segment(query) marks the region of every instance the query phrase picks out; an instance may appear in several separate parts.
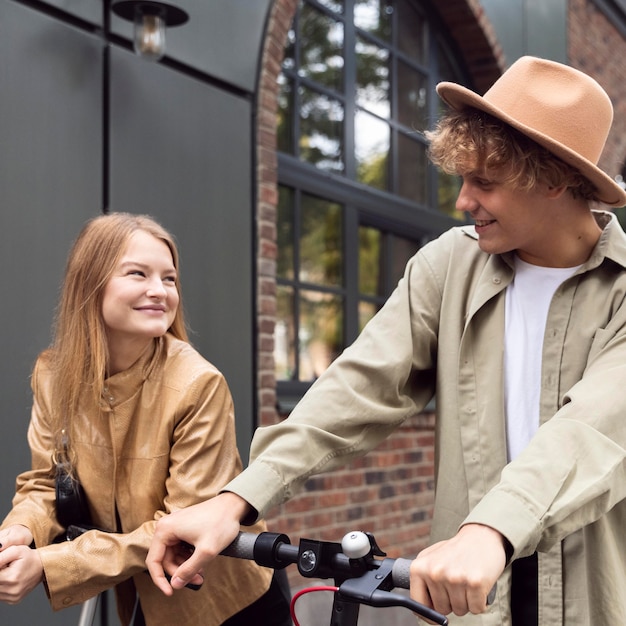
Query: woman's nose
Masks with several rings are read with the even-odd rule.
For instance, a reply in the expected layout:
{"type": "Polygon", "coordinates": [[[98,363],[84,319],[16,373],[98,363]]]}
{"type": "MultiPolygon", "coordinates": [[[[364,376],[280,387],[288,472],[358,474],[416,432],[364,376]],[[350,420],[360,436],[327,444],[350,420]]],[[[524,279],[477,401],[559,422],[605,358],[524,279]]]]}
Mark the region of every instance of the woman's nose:
{"type": "Polygon", "coordinates": [[[147,290],[147,294],[152,297],[164,297],[167,293],[163,281],[159,278],[155,278],[150,281],[147,290]]]}

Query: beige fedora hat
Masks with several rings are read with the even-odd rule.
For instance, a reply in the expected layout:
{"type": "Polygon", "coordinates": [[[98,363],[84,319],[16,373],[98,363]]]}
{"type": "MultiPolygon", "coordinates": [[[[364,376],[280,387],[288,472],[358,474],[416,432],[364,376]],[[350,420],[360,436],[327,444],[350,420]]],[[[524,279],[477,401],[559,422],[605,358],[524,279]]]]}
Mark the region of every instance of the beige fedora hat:
{"type": "Polygon", "coordinates": [[[455,110],[470,106],[488,113],[512,126],[578,170],[597,187],[599,200],[609,205],[618,207],[626,205],[626,192],[609,176],[596,166],[603,150],[613,119],[613,107],[608,95],[596,81],[579,70],[556,62],[525,55],[511,65],[482,97],[476,93],[455,83],[442,82],[437,85],[437,92],[444,101],[455,110]]]}

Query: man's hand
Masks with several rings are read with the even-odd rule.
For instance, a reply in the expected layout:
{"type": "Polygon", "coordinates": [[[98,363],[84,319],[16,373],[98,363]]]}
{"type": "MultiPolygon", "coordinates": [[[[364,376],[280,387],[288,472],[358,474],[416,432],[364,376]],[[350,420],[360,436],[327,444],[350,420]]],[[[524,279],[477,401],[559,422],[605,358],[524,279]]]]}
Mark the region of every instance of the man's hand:
{"type": "Polygon", "coordinates": [[[462,527],[455,537],[438,543],[422,551],[412,563],[410,568],[411,588],[411,598],[445,615],[452,613],[459,616],[469,613],[480,614],[487,609],[487,597],[506,565],[505,541],[502,535],[492,528],[477,524],[469,524],[462,527]]]}
{"type": "Polygon", "coordinates": [[[31,549],[24,545],[14,545],[2,550],[0,554],[0,601],[10,604],[17,604],[43,580],[43,565],[37,550],[31,549]]]}
{"type": "Polygon", "coordinates": [[[207,501],[181,510],[161,518],[157,523],[154,536],[146,560],[146,564],[154,583],[168,596],[173,595],[173,590],[182,588],[187,584],[202,584],[202,569],[236,538],[240,529],[240,522],[251,509],[250,505],[235,493],[225,492],[207,501]],[[193,547],[193,552],[181,550],[181,542],[193,547]],[[167,581],[166,573],[171,575],[171,582],[167,581]]]}

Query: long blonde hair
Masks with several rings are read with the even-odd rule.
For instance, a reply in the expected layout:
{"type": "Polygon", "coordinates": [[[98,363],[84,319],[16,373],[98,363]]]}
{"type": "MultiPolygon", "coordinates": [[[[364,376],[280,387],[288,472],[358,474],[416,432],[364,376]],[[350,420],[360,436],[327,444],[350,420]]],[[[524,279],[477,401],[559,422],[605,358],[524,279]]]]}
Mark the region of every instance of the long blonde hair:
{"type": "MultiPolygon", "coordinates": [[[[56,425],[55,434],[57,447],[56,455],[67,461],[64,442],[69,434],[72,415],[77,411],[80,397],[85,388],[90,390],[91,400],[97,407],[101,398],[107,373],[108,353],[106,330],[102,313],[103,291],[126,248],[131,235],[137,231],[144,231],[163,241],[170,250],[175,268],[179,273],[179,255],[173,236],[151,217],[118,212],[99,216],[86,223],[72,246],[68,258],[56,317],[53,344],[46,357],[52,368],[52,418],[56,425]]],[[[174,320],[168,332],[181,340],[189,341],[183,313],[180,279],[176,281],[180,300],[174,320]]]]}

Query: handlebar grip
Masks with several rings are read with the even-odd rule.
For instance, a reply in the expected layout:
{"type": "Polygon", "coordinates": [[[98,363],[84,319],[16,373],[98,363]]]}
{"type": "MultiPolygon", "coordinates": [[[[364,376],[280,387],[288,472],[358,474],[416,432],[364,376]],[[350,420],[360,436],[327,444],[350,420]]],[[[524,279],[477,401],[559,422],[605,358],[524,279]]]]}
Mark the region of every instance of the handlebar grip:
{"type": "Polygon", "coordinates": [[[392,567],[392,581],[394,586],[398,588],[409,589],[410,587],[410,566],[412,562],[410,559],[402,558],[396,558],[392,567]]]}
{"type": "MultiPolygon", "coordinates": [[[[396,558],[392,567],[392,581],[394,586],[398,588],[409,589],[410,587],[410,566],[412,561],[410,559],[400,558],[396,558]]],[[[487,605],[491,605],[495,600],[497,588],[497,584],[494,585],[487,597],[487,605]]]]}
{"type": "Polygon", "coordinates": [[[258,535],[254,533],[250,533],[240,532],[235,540],[221,552],[222,555],[236,558],[252,560],[254,559],[254,548],[258,535]]]}

